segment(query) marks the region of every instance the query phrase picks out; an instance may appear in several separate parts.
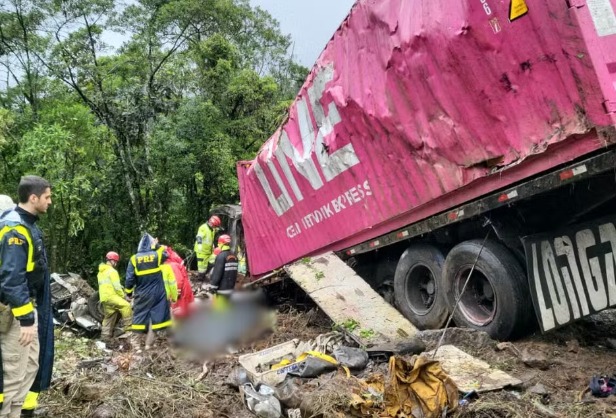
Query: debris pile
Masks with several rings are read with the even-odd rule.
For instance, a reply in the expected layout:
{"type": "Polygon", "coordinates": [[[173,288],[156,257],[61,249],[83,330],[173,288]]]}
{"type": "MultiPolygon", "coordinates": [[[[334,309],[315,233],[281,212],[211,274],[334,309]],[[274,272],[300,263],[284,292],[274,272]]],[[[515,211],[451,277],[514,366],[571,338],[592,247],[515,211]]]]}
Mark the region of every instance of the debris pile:
{"type": "MultiPolygon", "coordinates": [[[[277,305],[274,328],[257,340],[241,344],[205,363],[197,356],[190,358],[161,338],[155,351],[135,352],[127,339],[104,343],[81,336],[90,334],[69,318],[56,332],[56,364],[52,389],[40,397],[48,417],[199,417],[246,418],[251,417],[296,418],[389,417],[406,416],[497,417],[616,417],[613,391],[613,352],[609,340],[616,340],[616,312],[609,311],[543,336],[535,336],[513,343],[496,343],[484,333],[465,329],[449,329],[441,343],[442,331],[422,331],[407,345],[392,344],[364,345],[361,340],[377,340],[382,335],[367,336],[354,331],[363,327],[348,319],[336,325],[320,310],[305,299],[300,303],[277,305]],[[296,306],[309,308],[297,311],[296,306]]],[[[57,306],[70,307],[79,299],[85,299],[84,290],[75,293],[76,284],[61,276],[67,287],[58,281],[57,306]]]]}

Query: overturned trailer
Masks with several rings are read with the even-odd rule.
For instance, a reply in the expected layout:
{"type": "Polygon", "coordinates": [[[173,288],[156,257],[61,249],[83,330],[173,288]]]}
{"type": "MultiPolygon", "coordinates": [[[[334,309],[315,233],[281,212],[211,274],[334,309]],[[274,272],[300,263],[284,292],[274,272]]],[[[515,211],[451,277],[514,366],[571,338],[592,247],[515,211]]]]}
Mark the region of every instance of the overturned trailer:
{"type": "Polygon", "coordinates": [[[616,304],[615,247],[616,178],[613,173],[616,158],[616,0],[460,0],[359,0],[323,51],[289,111],[288,119],[264,145],[255,160],[240,162],[237,167],[249,268],[253,275],[262,275],[301,258],[334,250],[378,289],[391,282],[397,308],[419,328],[439,328],[459,299],[454,317],[456,324],[480,329],[501,340],[517,336],[539,325],[544,332],[616,304]]]}

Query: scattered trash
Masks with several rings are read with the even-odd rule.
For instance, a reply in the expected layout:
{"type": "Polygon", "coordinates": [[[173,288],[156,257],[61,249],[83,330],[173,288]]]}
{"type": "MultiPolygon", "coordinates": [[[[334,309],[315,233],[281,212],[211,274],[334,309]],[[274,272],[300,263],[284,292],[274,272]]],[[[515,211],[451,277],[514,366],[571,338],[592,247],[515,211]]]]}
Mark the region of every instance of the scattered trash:
{"type": "Polygon", "coordinates": [[[275,396],[285,407],[290,408],[300,408],[303,398],[301,388],[301,379],[297,378],[287,377],[284,382],[275,387],[275,396]]]}
{"type": "Polygon", "coordinates": [[[371,347],[366,349],[371,357],[371,352],[390,352],[397,355],[410,355],[419,354],[426,351],[426,344],[419,338],[412,338],[411,340],[395,343],[396,344],[389,343],[371,347]]]}
{"type": "Polygon", "coordinates": [[[459,401],[459,406],[465,406],[470,405],[471,401],[475,400],[479,398],[479,396],[476,391],[472,391],[463,395],[463,396],[459,401]]]}
{"type": "Polygon", "coordinates": [[[102,363],[106,359],[102,358],[96,358],[94,359],[89,359],[83,360],[78,363],[76,367],[78,370],[85,369],[90,369],[102,363]]]}
{"type": "MultiPolygon", "coordinates": [[[[243,385],[250,382],[246,370],[241,366],[233,369],[229,374],[227,379],[225,383],[230,386],[237,389],[243,385]]],[[[202,379],[197,379],[200,380],[202,379]]]]}
{"type": "MultiPolygon", "coordinates": [[[[202,356],[184,358],[173,347],[137,354],[128,343],[123,350],[120,341],[98,342],[77,336],[85,332],[75,332],[76,322],[55,331],[62,352],[51,394],[51,416],[65,416],[57,408],[68,408],[74,417],[86,407],[91,417],[131,416],[131,408],[160,408],[160,416],[197,417],[206,418],[244,416],[291,418],[314,416],[335,417],[350,416],[351,410],[359,417],[408,415],[409,404],[423,401],[421,394],[411,391],[416,358],[404,357],[412,366],[394,369],[393,376],[399,380],[398,394],[393,390],[390,358],[397,366],[402,354],[414,354],[434,346],[442,332],[421,331],[421,344],[398,342],[356,348],[357,342],[344,332],[331,330],[332,325],[324,315],[315,315],[286,306],[278,311],[278,326],[273,333],[253,344],[235,344],[243,353],[241,367],[234,367],[237,356],[228,356],[226,352],[204,364],[205,374],[196,380],[200,367],[195,368],[195,361],[204,361],[202,356]],[[326,371],[307,373],[318,377],[308,378],[298,377],[313,363],[326,367],[326,371]],[[341,365],[353,370],[354,377],[349,378],[338,370],[341,365]],[[144,400],[143,404],[127,404],[122,400],[127,397],[144,400]],[[252,370],[244,369],[246,357],[251,357],[252,370]],[[246,403],[234,401],[240,391],[246,403]],[[316,356],[299,357],[306,352],[317,352],[316,356]],[[322,356],[330,356],[336,363],[323,360],[322,356]],[[177,396],[182,400],[195,400],[187,403],[175,401],[177,396]],[[263,379],[263,375],[272,377],[272,383],[263,379]]],[[[461,391],[454,405],[448,404],[431,416],[439,418],[445,413],[465,418],[476,416],[526,416],[565,417],[570,399],[581,416],[599,416],[592,409],[613,405],[610,389],[615,386],[616,378],[598,377],[593,387],[599,386],[600,395],[592,397],[590,388],[579,397],[579,389],[587,385],[590,375],[577,372],[581,363],[593,373],[610,370],[613,351],[597,348],[599,344],[610,346],[609,337],[616,349],[616,334],[591,329],[593,339],[564,330],[552,344],[545,337],[512,343],[497,343],[482,333],[471,330],[448,330],[447,339],[451,338],[452,354],[446,346],[439,348],[437,365],[461,391]],[[481,356],[488,368],[478,367],[475,359],[460,349],[481,356]],[[507,374],[500,375],[491,365],[511,372],[520,382],[507,374]],[[499,389],[509,384],[516,386],[517,393],[499,389]],[[559,379],[559,372],[568,379],[559,379]],[[482,400],[475,401],[479,392],[482,400]]],[[[70,300],[77,303],[73,314],[84,307],[84,295],[70,300]]],[[[359,329],[378,329],[372,325],[360,324],[359,329]]],[[[416,407],[417,417],[425,414],[416,407]]]]}
{"type": "Polygon", "coordinates": [[[114,364],[103,363],[101,366],[105,371],[106,373],[111,374],[116,372],[119,370],[119,366],[114,364]]]}
{"type": "Polygon", "coordinates": [[[598,397],[604,398],[616,393],[616,377],[611,377],[603,376],[599,377],[594,375],[590,382],[589,387],[591,392],[593,396],[598,397]]]}
{"type": "Polygon", "coordinates": [[[80,333],[84,333],[89,336],[93,336],[100,331],[100,322],[102,319],[102,312],[98,298],[98,293],[84,280],[78,275],[73,273],[63,274],[53,273],[51,276],[51,296],[54,321],[56,324],[68,326],[75,332],[80,333]]]}
{"type": "Polygon", "coordinates": [[[353,395],[351,406],[354,412],[362,416],[396,417],[403,416],[415,416],[438,417],[443,413],[452,412],[457,408],[459,400],[457,387],[450,377],[444,372],[438,361],[431,360],[423,356],[415,356],[409,361],[395,357],[390,358],[388,374],[388,384],[384,385],[384,379],[381,375],[362,382],[360,392],[353,395]]]}
{"type": "Polygon", "coordinates": [[[294,408],[296,409],[289,409],[287,412],[287,417],[290,418],[302,418],[301,411],[299,408],[294,408]]]}
{"type": "Polygon", "coordinates": [[[338,331],[334,331],[332,332],[320,335],[312,340],[298,343],[297,350],[298,352],[316,351],[328,354],[333,353],[338,348],[347,344],[356,344],[353,340],[345,334],[338,331]]]}
{"type": "Polygon", "coordinates": [[[385,384],[383,375],[377,374],[379,375],[374,375],[364,380],[359,380],[359,389],[353,395],[350,404],[350,406],[353,412],[360,416],[372,416],[376,411],[380,411],[384,409],[385,384]]]}
{"type": "Polygon", "coordinates": [[[367,366],[369,359],[368,353],[360,348],[342,346],[334,350],[333,354],[335,359],[343,366],[345,366],[352,370],[362,370],[367,366]]]}
{"type": "Polygon", "coordinates": [[[299,343],[299,340],[292,340],[273,347],[254,353],[243,355],[239,357],[239,363],[246,371],[249,378],[254,384],[258,384],[262,383],[271,386],[275,386],[283,382],[288,371],[295,370],[299,367],[295,364],[291,364],[271,371],[271,365],[279,363],[285,356],[293,356],[299,343]]]}
{"type": "Polygon", "coordinates": [[[275,392],[268,386],[263,384],[259,386],[259,391],[256,391],[251,383],[246,383],[240,387],[240,391],[243,401],[250,411],[254,413],[261,418],[282,418],[282,409],[280,403],[273,394],[275,392]]]}
{"type": "Polygon", "coordinates": [[[322,374],[336,369],[338,366],[338,362],[333,358],[318,352],[308,352],[299,356],[296,363],[297,367],[287,373],[290,375],[305,378],[312,378],[317,377],[322,374]]]}

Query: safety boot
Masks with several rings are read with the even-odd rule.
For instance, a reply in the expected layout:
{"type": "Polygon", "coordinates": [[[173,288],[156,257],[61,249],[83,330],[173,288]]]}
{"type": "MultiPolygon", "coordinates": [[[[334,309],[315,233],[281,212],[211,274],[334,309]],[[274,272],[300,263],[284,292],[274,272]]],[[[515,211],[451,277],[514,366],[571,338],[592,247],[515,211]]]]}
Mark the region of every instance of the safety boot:
{"type": "Polygon", "coordinates": [[[141,333],[135,332],[131,332],[130,334],[129,341],[133,351],[137,351],[141,349],[141,346],[143,337],[141,333]]]}
{"type": "Polygon", "coordinates": [[[149,328],[145,338],[145,350],[150,350],[155,340],[156,335],[150,326],[149,328]]]}
{"type": "Polygon", "coordinates": [[[121,331],[121,332],[117,334],[118,338],[120,338],[124,339],[129,337],[130,335],[130,331],[132,323],[132,319],[130,317],[128,318],[122,318],[119,323],[119,327],[121,331]]]}

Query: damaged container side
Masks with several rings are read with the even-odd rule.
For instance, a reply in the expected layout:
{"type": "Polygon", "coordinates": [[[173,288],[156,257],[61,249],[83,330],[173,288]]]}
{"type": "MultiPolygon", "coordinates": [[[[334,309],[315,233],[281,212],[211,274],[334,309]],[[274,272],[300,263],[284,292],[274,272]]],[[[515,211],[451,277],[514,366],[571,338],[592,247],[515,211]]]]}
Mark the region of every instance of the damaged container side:
{"type": "Polygon", "coordinates": [[[454,2],[446,0],[359,0],[326,47],[290,109],[287,121],[264,145],[254,161],[238,163],[238,174],[251,273],[261,274],[302,257],[329,250],[340,250],[504,187],[601,148],[614,141],[615,116],[611,107],[616,95],[616,23],[608,15],[616,9],[616,0],[594,0],[571,6],[564,0],[546,0],[531,2],[503,0],[473,0],[454,2]]]}

